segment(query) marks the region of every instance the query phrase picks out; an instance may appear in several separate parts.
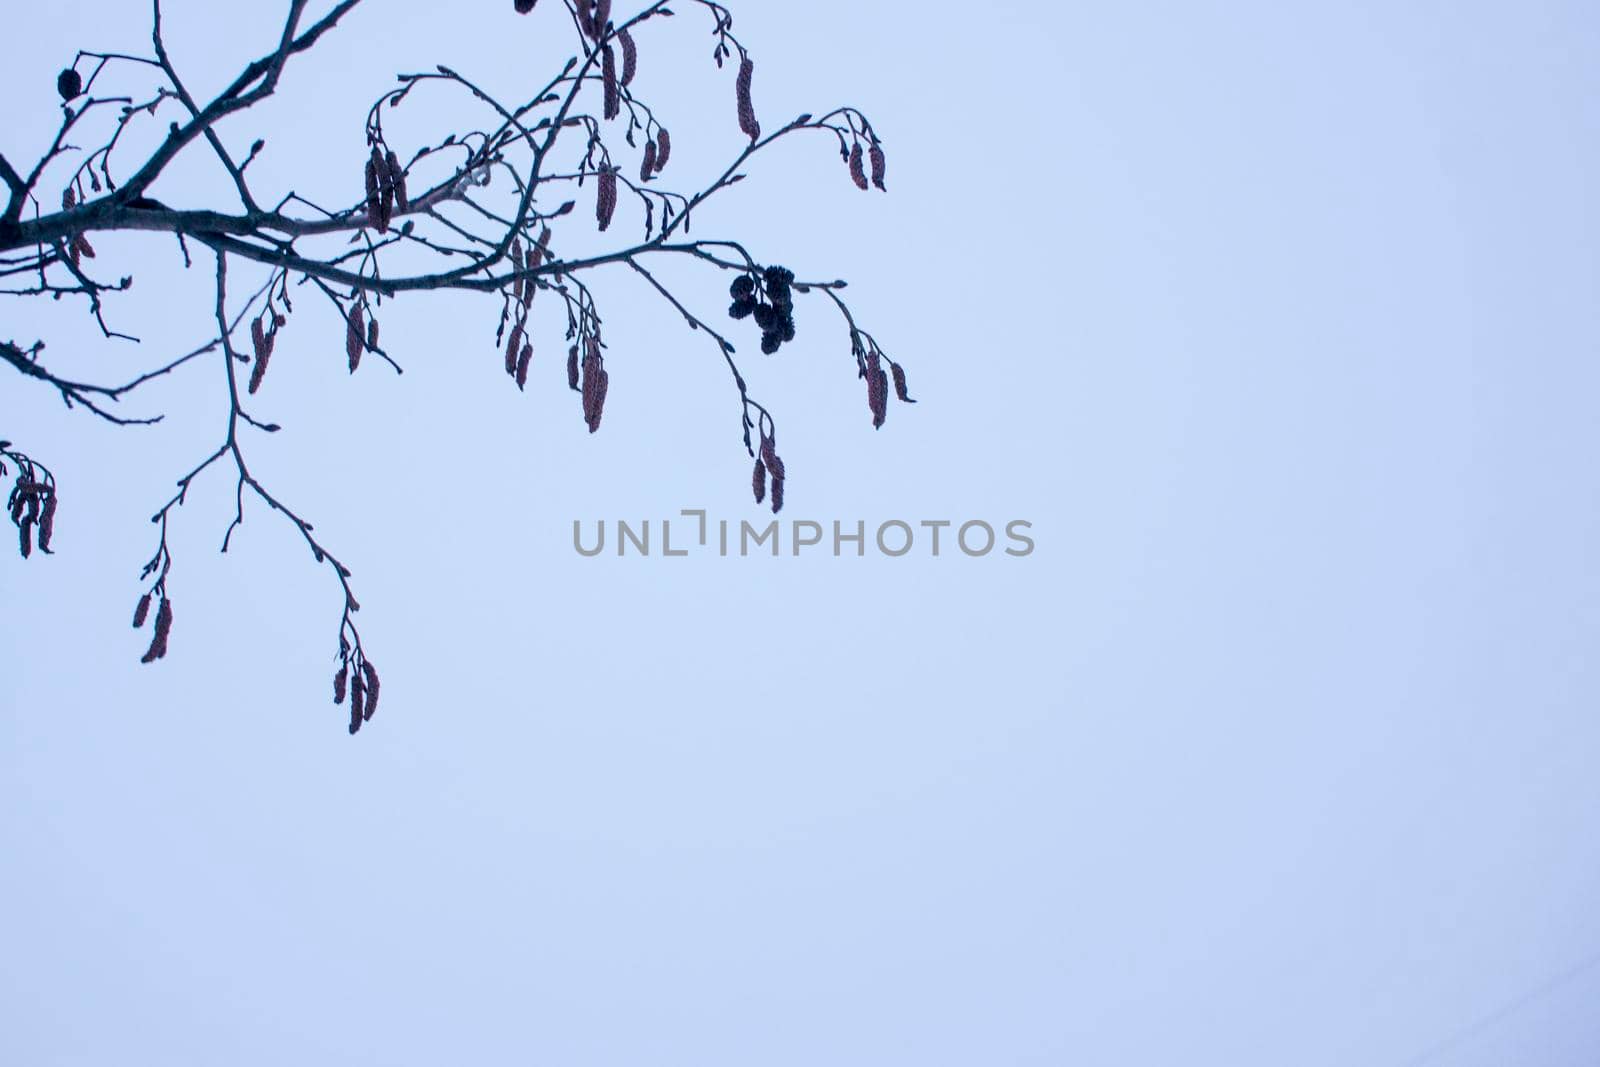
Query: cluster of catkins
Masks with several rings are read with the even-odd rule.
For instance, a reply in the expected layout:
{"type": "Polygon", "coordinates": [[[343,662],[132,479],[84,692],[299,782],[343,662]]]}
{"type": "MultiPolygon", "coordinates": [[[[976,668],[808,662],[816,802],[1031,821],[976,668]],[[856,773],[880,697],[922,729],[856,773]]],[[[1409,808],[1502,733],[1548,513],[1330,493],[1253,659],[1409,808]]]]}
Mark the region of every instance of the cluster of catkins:
{"type": "Polygon", "coordinates": [[[375,143],[365,167],[365,200],[368,223],[382,233],[387,231],[395,209],[405,212],[409,210],[405,181],[405,173],[394,150],[381,151],[375,143]]]}
{"type": "Polygon", "coordinates": [[[346,347],[349,371],[353,373],[358,369],[362,354],[366,350],[376,350],[379,342],[380,332],[378,320],[374,317],[368,322],[361,304],[357,303],[352,306],[347,319],[346,347]]]}
{"type": "Polygon", "coordinates": [[[771,509],[776,514],[783,507],[785,475],[785,466],[775,451],[775,442],[773,436],[762,433],[760,452],[755,462],[752,481],[752,486],[756,503],[762,504],[767,495],[768,479],[770,478],[771,509]]]}
{"type": "Polygon", "coordinates": [[[25,559],[30,557],[33,549],[35,528],[37,528],[37,545],[42,552],[49,553],[58,498],[52,485],[36,480],[26,471],[19,473],[10,494],[8,505],[11,521],[18,527],[20,555],[25,559]]]}
{"type": "MultiPolygon", "coordinates": [[[[147,664],[164,657],[168,649],[168,640],[173,618],[170,598],[166,596],[163,588],[160,593],[160,602],[157,610],[151,644],[140,661],[147,664]]],[[[147,620],[151,603],[152,593],[146,593],[138,600],[133,620],[134,629],[142,628],[147,620]]]]}
{"type": "Polygon", "coordinates": [[[248,393],[253,395],[258,391],[263,381],[275,344],[277,333],[286,325],[287,319],[283,314],[270,308],[251,321],[251,339],[254,356],[254,361],[248,385],[248,393]]]}
{"type": "Polygon", "coordinates": [[[348,647],[341,642],[341,665],[334,678],[334,705],[344,705],[348,689],[351,716],[348,733],[355,735],[363,723],[370,720],[376,710],[380,689],[379,677],[373,665],[358,650],[353,661],[348,647]]]}
{"type": "Polygon", "coordinates": [[[754,274],[740,274],[729,287],[733,301],[728,314],[736,320],[753,317],[762,330],[762,352],[769,355],[776,353],[782,344],[794,340],[796,332],[793,314],[793,272],[778,266],[768,266],[762,273],[766,299],[762,301],[754,274]]]}
{"type": "Polygon", "coordinates": [[[533,278],[524,276],[524,272],[539,269],[548,254],[551,235],[549,227],[545,226],[538,240],[524,256],[520,238],[514,239],[510,249],[510,258],[516,275],[512,296],[512,308],[515,318],[505,349],[505,372],[514,378],[519,389],[525,387],[533,353],[526,332],[527,319],[537,286],[533,278]]]}
{"type": "Polygon", "coordinates": [[[580,365],[578,345],[573,345],[569,350],[567,373],[569,388],[581,392],[583,413],[590,434],[599,429],[608,388],[609,376],[604,366],[599,337],[593,333],[583,338],[584,354],[580,365]]]}
{"type": "Polygon", "coordinates": [[[862,359],[858,352],[859,376],[866,380],[869,406],[874,429],[881,428],[886,418],[891,376],[896,398],[905,403],[916,403],[908,394],[906,377],[902,366],[882,355],[874,343],[862,359]],[[889,371],[885,372],[882,365],[885,361],[889,363],[889,371]]]}

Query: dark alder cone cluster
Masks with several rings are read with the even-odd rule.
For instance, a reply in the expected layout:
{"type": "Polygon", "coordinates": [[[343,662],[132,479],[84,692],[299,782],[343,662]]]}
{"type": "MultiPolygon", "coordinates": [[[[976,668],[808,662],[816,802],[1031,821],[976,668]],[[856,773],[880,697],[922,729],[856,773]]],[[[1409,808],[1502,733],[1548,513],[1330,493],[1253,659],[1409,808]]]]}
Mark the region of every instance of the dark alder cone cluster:
{"type": "Polygon", "coordinates": [[[82,77],[75,69],[68,68],[59,72],[57,84],[57,91],[63,101],[70,101],[82,93],[83,86],[82,77]]]}
{"type": "MultiPolygon", "coordinates": [[[[25,470],[19,474],[10,494],[8,505],[10,519],[18,529],[20,555],[26,560],[32,555],[37,530],[37,546],[43,553],[50,554],[57,500],[57,496],[52,484],[39,481],[25,470]]],[[[4,473],[4,467],[0,465],[0,473],[4,473]]]]}
{"type": "Polygon", "coordinates": [[[730,317],[737,319],[753,317],[762,330],[761,350],[768,355],[776,354],[782,344],[794,340],[796,332],[793,314],[793,273],[784,267],[768,266],[762,273],[766,299],[762,301],[754,275],[740,274],[729,287],[733,302],[729,310],[730,317]]]}
{"type": "MultiPolygon", "coordinates": [[[[158,659],[164,658],[168,649],[168,641],[173,619],[171,600],[162,592],[157,610],[151,644],[141,659],[141,663],[151,663],[158,659]]],[[[133,622],[134,628],[142,628],[148,617],[152,593],[146,593],[137,604],[133,622]]]]}
{"type": "Polygon", "coordinates": [[[753,61],[746,55],[742,58],[736,81],[736,99],[739,125],[742,132],[753,141],[760,138],[760,126],[755,115],[751,93],[753,74],[753,61]]]}
{"type": "Polygon", "coordinates": [[[343,705],[348,691],[351,715],[348,732],[353,735],[357,733],[364,722],[370,721],[377,708],[380,685],[379,677],[371,662],[357,650],[354,661],[347,650],[341,652],[341,664],[334,678],[334,705],[343,705]]]}

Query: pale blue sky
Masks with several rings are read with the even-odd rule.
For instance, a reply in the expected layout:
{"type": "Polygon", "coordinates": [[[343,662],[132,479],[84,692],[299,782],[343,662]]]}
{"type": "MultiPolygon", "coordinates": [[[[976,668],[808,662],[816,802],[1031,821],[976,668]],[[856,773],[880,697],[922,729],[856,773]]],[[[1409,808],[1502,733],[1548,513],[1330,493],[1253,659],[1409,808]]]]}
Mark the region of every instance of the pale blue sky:
{"type": "MultiPolygon", "coordinates": [[[[1576,1065],[1600,1062],[1600,954],[1599,570],[1599,19],[1582,3],[1205,3],[879,5],[736,4],[764,123],[848,101],[870,114],[888,146],[890,196],[858,194],[825,139],[784,147],[696,221],[697,236],[736,236],[805,277],[848,277],[854,310],[907,369],[918,403],[873,432],[837,316],[814,300],[799,304],[799,339],[773,359],[742,352],[753,390],[779,416],[792,518],[1033,521],[1031,558],[579,559],[569,546],[573,519],[661,519],[687,506],[754,520],[732,386],[714,351],[624,269],[594,276],[612,350],[606,425],[591,438],[563,381],[557,323],[547,318],[527,395],[505,383],[488,298],[420,295],[385,310],[384,336],[408,371],[344,373],[341,325],[309,298],[282,338],[255,411],[287,429],[251,444],[253,464],[355,567],[365,638],[386,682],[381,714],[354,740],[329,698],[339,593],[279,520],[253,506],[229,556],[215,553],[232,506],[225,473],[201,482],[175,526],[171,655],[149,668],[129,622],[156,507],[223,429],[215,360],[131,403],[173,415],[155,430],[106,429],[14,376],[0,388],[0,432],[52,464],[63,484],[55,557],[0,560],[0,1062],[23,1064],[1056,1065],[1576,1065]]],[[[355,195],[366,106],[401,71],[444,62],[509,95],[531,90],[555,53],[553,11],[374,0],[288,74],[282,94],[231,139],[268,138],[257,181],[333,203],[355,195]]],[[[137,279],[112,314],[145,340],[143,355],[95,341],[78,310],[7,302],[0,337],[46,337],[60,367],[103,378],[205,338],[210,281],[159,238],[105,236],[95,246],[137,279]]],[[[144,48],[148,8],[103,2],[25,6],[7,16],[0,151],[26,158],[54,129],[54,74],[77,47],[144,48]]],[[[715,174],[739,147],[730,72],[714,69],[704,16],[687,5],[642,44],[638,88],[668,117],[678,184],[715,174]]],[[[201,96],[264,46],[280,6],[171,2],[173,54],[201,96]]],[[[414,100],[389,133],[412,146],[448,131],[453,105],[414,100]]],[[[719,317],[727,279],[682,271],[687,296],[719,317]]],[[[155,195],[226,196],[199,166],[155,195]]]]}

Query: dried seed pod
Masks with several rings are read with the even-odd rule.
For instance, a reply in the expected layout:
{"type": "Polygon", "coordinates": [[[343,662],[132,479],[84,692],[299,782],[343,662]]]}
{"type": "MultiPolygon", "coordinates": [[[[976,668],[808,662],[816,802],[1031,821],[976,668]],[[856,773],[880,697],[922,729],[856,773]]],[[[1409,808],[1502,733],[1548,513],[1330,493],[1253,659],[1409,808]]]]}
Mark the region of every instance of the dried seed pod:
{"type": "Polygon", "coordinates": [[[848,165],[851,177],[856,186],[862,190],[867,190],[869,186],[864,167],[863,151],[859,142],[853,145],[849,155],[848,165]]]}
{"type": "Polygon", "coordinates": [[[783,507],[785,478],[776,477],[772,480],[771,493],[771,508],[773,513],[779,513],[783,507]]]}
{"type": "Polygon", "coordinates": [[[505,369],[508,374],[514,374],[518,356],[522,347],[523,335],[523,325],[519,322],[514,324],[510,333],[505,351],[505,369]]]}
{"type": "Polygon", "coordinates": [[[57,506],[57,496],[52,489],[45,498],[39,522],[37,543],[40,550],[46,553],[51,553],[50,545],[53,535],[54,518],[57,506]]]}
{"type": "Polygon", "coordinates": [[[905,374],[901,366],[890,360],[890,369],[897,398],[902,402],[911,403],[915,402],[908,394],[905,374]]]}
{"type": "Polygon", "coordinates": [[[391,178],[396,204],[401,212],[409,212],[409,202],[406,190],[404,170],[401,166],[396,154],[392,149],[387,152],[386,163],[391,178]]]}
{"type": "Polygon", "coordinates": [[[369,722],[375,713],[379,696],[379,678],[370,661],[363,659],[362,670],[365,681],[366,703],[363,718],[369,722]]]}
{"type": "Polygon", "coordinates": [[[753,62],[747,54],[742,59],[736,82],[736,98],[740,130],[754,142],[760,135],[760,127],[755,115],[751,95],[753,72],[753,62]]]}
{"type": "Polygon", "coordinates": [[[752,487],[756,503],[760,504],[764,502],[766,494],[766,468],[761,458],[756,458],[752,478],[752,487]]]}
{"type": "Polygon", "coordinates": [[[886,167],[886,157],[880,144],[875,139],[871,145],[869,152],[872,185],[882,191],[887,191],[884,182],[886,167]]]}
{"type": "Polygon", "coordinates": [[[364,315],[361,305],[357,304],[352,307],[348,320],[347,337],[347,352],[350,373],[358,369],[363,349],[364,335],[364,315]]]}
{"type": "Polygon", "coordinates": [[[366,209],[368,224],[376,228],[379,224],[381,211],[379,177],[377,170],[375,155],[366,162],[365,169],[365,183],[366,209]]]}
{"type": "Polygon", "coordinates": [[[567,366],[567,375],[569,388],[575,391],[579,389],[579,372],[578,349],[576,345],[569,347],[567,366]]]}
{"type": "Polygon", "coordinates": [[[83,84],[81,75],[74,69],[68,68],[61,71],[58,76],[57,85],[58,93],[63,101],[70,101],[82,93],[83,84]]]}
{"type": "Polygon", "coordinates": [[[133,625],[134,629],[142,628],[147,619],[151,601],[151,593],[146,592],[138,601],[133,618],[133,625]]]}
{"type": "Polygon", "coordinates": [[[668,130],[663,127],[658,130],[657,139],[657,148],[655,168],[655,173],[660,173],[666,165],[671,151],[671,142],[668,130]]]}
{"type": "Polygon", "coordinates": [[[648,182],[654,173],[657,153],[656,142],[652,139],[645,141],[640,173],[640,183],[648,182]]]}
{"type": "Polygon", "coordinates": [[[627,87],[634,78],[637,68],[637,46],[628,30],[624,28],[618,32],[618,39],[622,50],[623,62],[620,81],[622,86],[627,87]]]}
{"type": "Polygon", "coordinates": [[[515,368],[516,383],[519,389],[525,388],[532,355],[531,344],[525,342],[515,368]]]}
{"type": "Polygon", "coordinates": [[[340,705],[344,702],[348,677],[348,662],[344,662],[334,677],[333,688],[335,705],[340,705]]]}
{"type": "Polygon", "coordinates": [[[602,50],[602,79],[604,99],[603,104],[603,117],[608,120],[616,118],[620,113],[620,92],[614,50],[608,43],[602,50]]]}
{"type": "Polygon", "coordinates": [[[599,173],[597,184],[596,213],[599,231],[604,231],[610,226],[617,204],[617,177],[614,169],[606,165],[599,173]]]}

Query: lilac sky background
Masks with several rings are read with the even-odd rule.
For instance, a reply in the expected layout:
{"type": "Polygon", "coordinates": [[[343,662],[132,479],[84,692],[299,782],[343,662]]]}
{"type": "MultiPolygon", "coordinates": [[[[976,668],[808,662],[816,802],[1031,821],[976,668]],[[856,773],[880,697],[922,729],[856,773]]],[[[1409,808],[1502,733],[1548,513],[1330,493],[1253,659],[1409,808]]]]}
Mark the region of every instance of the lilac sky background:
{"type": "MultiPolygon", "coordinates": [[[[697,236],[735,236],[804,277],[848,277],[853,309],[908,370],[915,397],[874,433],[837,316],[816,300],[799,305],[799,339],[769,360],[735,330],[752,388],[779,416],[792,519],[1032,521],[1031,558],[579,559],[571,521],[668,518],[687,506],[753,521],[735,391],[713,349],[625,269],[594,275],[612,351],[606,425],[591,438],[563,381],[558,323],[546,312],[528,393],[507,386],[492,340],[496,302],[462,295],[412,296],[384,310],[384,336],[407,370],[344,372],[341,324],[308,296],[282,339],[254,411],[286,432],[248,442],[254,468],[354,566],[365,640],[386,681],[381,714],[354,740],[329,699],[339,592],[283,523],[256,505],[224,557],[233,482],[221,471],[199,483],[174,526],[172,653],[150,668],[128,623],[155,532],[145,520],[222,433],[222,368],[213,358],[128,404],[171,417],[148,431],[107,429],[13,375],[0,392],[0,433],[53,466],[63,486],[55,556],[0,564],[0,1062],[22,1064],[1319,1064],[1580,1065],[1600,1061],[1599,691],[1600,369],[1599,16],[1585,3],[861,5],[736,4],[764,124],[848,101],[870,114],[888,146],[890,196],[859,194],[824,138],[781,146],[696,221],[697,236]]],[[[265,135],[258,187],[338,203],[356,195],[366,106],[400,72],[445,62],[507,96],[528,95],[569,49],[553,10],[373,0],[289,72],[279,97],[225,134],[235,147],[265,135]]],[[[141,348],[98,342],[79,308],[5,299],[0,337],[47,337],[53,367],[105,380],[206,339],[211,281],[160,238],[103,236],[97,262],[136,284],[110,311],[141,348]]],[[[8,11],[0,151],[30,162],[57,122],[54,75],[76,48],[145,49],[149,8],[101,0],[8,11]]],[[[640,89],[673,129],[675,186],[696,189],[738,151],[731,73],[710,63],[709,20],[685,0],[676,19],[641,37],[640,89]]],[[[272,38],[282,5],[165,5],[174,57],[197,95],[209,95],[272,38]]],[[[390,134],[407,147],[438,139],[461,107],[437,96],[407,102],[390,134]]],[[[155,196],[226,204],[226,187],[203,165],[177,171],[155,196]]],[[[699,310],[720,317],[727,278],[669,269],[699,310]]],[[[591,241],[586,192],[568,247],[591,241]]]]}

